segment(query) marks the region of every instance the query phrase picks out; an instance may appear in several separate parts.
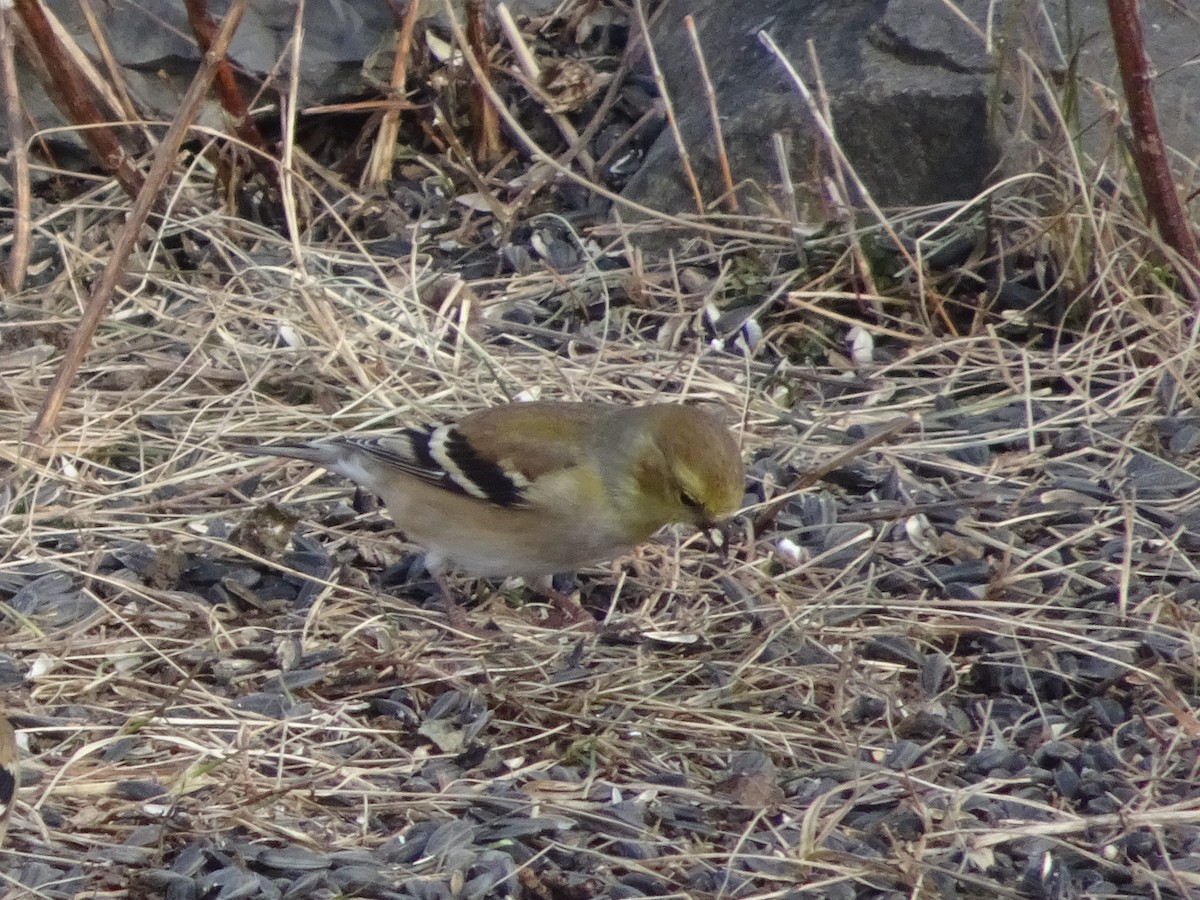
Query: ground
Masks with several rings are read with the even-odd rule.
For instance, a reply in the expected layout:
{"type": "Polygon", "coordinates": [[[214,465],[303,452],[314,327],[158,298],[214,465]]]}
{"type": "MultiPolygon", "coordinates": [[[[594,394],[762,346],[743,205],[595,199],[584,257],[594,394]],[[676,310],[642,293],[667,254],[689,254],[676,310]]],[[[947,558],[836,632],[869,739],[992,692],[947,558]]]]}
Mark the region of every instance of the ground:
{"type": "Polygon", "coordinates": [[[434,228],[397,200],[369,200],[314,167],[297,186],[311,217],[258,226],[225,210],[214,170],[181,168],[167,224],[141,242],[51,432],[40,447],[25,438],[128,203],[111,183],[37,214],[41,266],[5,304],[0,336],[0,680],[23,743],[21,788],[0,868],[13,896],[682,898],[1191,896],[1200,886],[1197,677],[1200,518],[1191,316],[1130,207],[1079,170],[1062,172],[1060,192],[831,229],[797,253],[782,222],[745,218],[736,237],[682,239],[668,251],[638,251],[606,220],[524,219],[505,228],[463,202],[434,228]],[[661,399],[722,402],[735,422],[751,477],[727,554],[686,530],[664,532],[630,557],[580,574],[576,587],[600,629],[552,627],[545,604],[518,584],[455,582],[473,627],[450,626],[412,548],[373,498],[307,465],[247,457],[243,444],[448,419],[485,405],[533,396],[635,403],[661,399]],[[953,218],[968,250],[938,271],[909,264],[910,240],[953,218]],[[395,216],[382,238],[353,218],[371,203],[395,216]],[[342,188],[337,215],[310,213],[342,188]],[[1011,275],[1023,263],[1043,280],[1011,275]]]}

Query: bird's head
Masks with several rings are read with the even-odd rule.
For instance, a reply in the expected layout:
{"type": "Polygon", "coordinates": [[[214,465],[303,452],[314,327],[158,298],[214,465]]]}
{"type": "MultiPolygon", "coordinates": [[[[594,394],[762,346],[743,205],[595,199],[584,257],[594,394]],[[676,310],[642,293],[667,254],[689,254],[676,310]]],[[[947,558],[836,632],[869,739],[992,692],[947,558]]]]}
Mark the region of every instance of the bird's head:
{"type": "Polygon", "coordinates": [[[714,413],[701,408],[670,405],[638,407],[634,412],[644,418],[645,427],[636,430],[643,439],[628,450],[636,455],[633,474],[643,507],[640,511],[651,531],[666,524],[680,522],[706,528],[721,522],[737,510],[743,500],[745,472],[738,446],[727,425],[714,413]]]}

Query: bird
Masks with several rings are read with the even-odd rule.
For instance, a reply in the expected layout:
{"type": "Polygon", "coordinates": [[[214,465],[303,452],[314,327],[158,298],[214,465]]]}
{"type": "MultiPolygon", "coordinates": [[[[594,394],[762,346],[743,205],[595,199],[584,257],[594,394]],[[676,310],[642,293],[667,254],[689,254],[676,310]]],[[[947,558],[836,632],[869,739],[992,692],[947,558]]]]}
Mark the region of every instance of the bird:
{"type": "Polygon", "coordinates": [[[6,836],[20,778],[18,767],[18,749],[14,730],[7,718],[0,716],[0,845],[6,836]]]}
{"type": "Polygon", "coordinates": [[[452,571],[476,577],[519,577],[549,597],[571,621],[596,623],[577,604],[552,589],[551,577],[626,554],[667,524],[682,523],[705,529],[720,525],[741,506],[746,472],[735,436],[717,412],[701,406],[658,403],[644,405],[546,400],[508,403],[477,410],[452,423],[410,427],[384,436],[348,433],[307,442],[243,446],[245,453],[302,459],[349,478],[383,499],[394,521],[408,539],[426,550],[425,565],[439,583],[448,615],[461,625],[464,616],[452,597],[446,577],[452,571]]]}

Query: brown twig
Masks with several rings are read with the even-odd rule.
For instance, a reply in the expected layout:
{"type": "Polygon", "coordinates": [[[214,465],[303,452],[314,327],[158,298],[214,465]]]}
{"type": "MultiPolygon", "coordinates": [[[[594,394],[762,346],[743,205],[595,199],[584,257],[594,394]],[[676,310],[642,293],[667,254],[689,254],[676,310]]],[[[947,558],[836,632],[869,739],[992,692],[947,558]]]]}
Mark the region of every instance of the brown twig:
{"type": "MultiPolygon", "coordinates": [[[[541,77],[541,69],[528,47],[506,4],[500,3],[496,11],[503,32],[521,72],[532,86],[539,84],[541,77]]],[[[561,113],[548,113],[558,130],[572,148],[578,148],[576,153],[585,171],[593,176],[596,172],[594,160],[589,152],[585,149],[586,144],[567,117],[561,113]]],[[[476,65],[473,69],[476,79],[476,85],[490,96],[496,94],[490,83],[482,86],[480,74],[483,68],[476,65]]]]}
{"type": "Polygon", "coordinates": [[[109,115],[121,119],[128,118],[118,92],[94,64],[91,56],[83,50],[70,31],[65,27],[52,8],[43,5],[47,20],[64,49],[101,106],[106,109],[109,115]]]}
{"type": "Polygon", "coordinates": [[[9,136],[11,179],[15,195],[13,237],[5,279],[10,290],[17,293],[23,285],[28,266],[31,229],[29,165],[26,149],[25,132],[17,88],[13,36],[8,26],[7,14],[0,11],[0,71],[9,136]]]}
{"type": "Polygon", "coordinates": [[[1170,169],[1151,91],[1152,78],[1145,50],[1143,34],[1135,0],[1107,0],[1116,53],[1133,134],[1133,154],[1150,214],[1167,244],[1177,253],[1190,270],[1181,274],[1186,294],[1193,303],[1200,303],[1200,257],[1190,223],[1182,208],[1170,169]]]}
{"type": "Polygon", "coordinates": [[[120,67],[112,52],[106,35],[96,17],[90,0],[80,0],[79,7],[84,16],[91,36],[94,41],[108,76],[109,81],[121,111],[128,121],[132,122],[138,120],[138,112],[125,86],[120,67]]]}
{"type": "Polygon", "coordinates": [[[421,7],[419,0],[409,0],[396,41],[395,53],[389,85],[391,94],[384,102],[384,110],[360,184],[363,189],[380,188],[391,178],[393,161],[395,157],[395,144],[398,137],[401,111],[412,107],[406,100],[407,69],[411,51],[413,35],[421,7]]]}
{"type": "MultiPolygon", "coordinates": [[[[852,194],[848,185],[852,176],[861,190],[863,187],[845,153],[831,152],[830,163],[833,176],[831,180],[828,195],[836,203],[835,218],[844,224],[852,223],[854,216],[852,194]]],[[[882,317],[882,310],[873,298],[878,297],[880,293],[874,279],[872,269],[859,236],[853,235],[850,241],[849,249],[855,262],[856,279],[861,285],[865,303],[877,317],[882,317]]],[[[814,85],[815,100],[819,107],[822,120],[832,125],[834,119],[832,106],[823,76],[823,72],[814,42],[810,39],[806,43],[814,85]]]]}
{"type": "Polygon", "coordinates": [[[443,115],[436,115],[435,122],[436,132],[429,132],[431,136],[438,135],[445,146],[451,149],[458,158],[463,171],[474,186],[479,199],[486,203],[495,219],[506,228],[513,217],[513,209],[497,197],[489,185],[487,179],[477,168],[470,153],[462,143],[454,129],[449,125],[447,117],[443,115]]]}
{"type": "MultiPolygon", "coordinates": [[[[215,89],[223,108],[230,117],[234,133],[248,146],[261,152],[250,154],[250,158],[257,169],[269,182],[277,184],[277,171],[269,160],[274,156],[268,150],[266,141],[251,115],[236,81],[232,67],[225,53],[222,53],[213,79],[215,89]]],[[[208,11],[206,0],[184,0],[189,22],[201,52],[206,54],[211,51],[217,27],[208,11]]]]}
{"type": "MultiPolygon", "coordinates": [[[[713,237],[724,235],[742,239],[752,236],[755,240],[775,244],[787,243],[791,238],[719,225],[703,218],[691,219],[647,207],[609,189],[602,183],[586,178],[569,167],[562,165],[537,143],[514,114],[505,107],[503,100],[489,83],[484,82],[485,89],[514,140],[533,158],[556,172],[560,176],[585,188],[597,196],[608,200],[620,208],[655,223],[660,228],[670,226],[684,230],[689,233],[698,232],[713,237]]],[[[442,0],[455,41],[461,46],[467,42],[460,23],[454,17],[453,0],[442,0]]],[[[464,54],[464,60],[478,79],[482,74],[472,54],[464,54]]],[[[605,230],[603,226],[597,226],[593,233],[603,236],[605,230]]],[[[503,13],[504,4],[497,6],[497,14],[503,13]]],[[[430,127],[428,133],[435,141],[437,137],[430,127]]],[[[617,229],[625,227],[618,224],[617,229]]]]}
{"type": "Polygon", "coordinates": [[[738,200],[735,192],[716,99],[716,95],[698,35],[693,16],[689,14],[684,17],[684,23],[690,39],[704,87],[713,129],[713,134],[723,181],[725,188],[725,205],[730,212],[736,214],[740,212],[738,200]]]}
{"type": "Polygon", "coordinates": [[[605,172],[610,164],[621,154],[625,152],[627,147],[641,136],[645,135],[648,125],[664,114],[661,101],[655,101],[648,106],[644,113],[612,141],[608,148],[596,161],[597,169],[601,173],[605,172]]]}
{"type": "Polygon", "coordinates": [[[116,178],[130,197],[139,196],[143,183],[142,176],[134,167],[123,145],[94,102],[87,83],[56,34],[39,0],[14,0],[14,5],[45,65],[45,71],[50,79],[49,92],[64,108],[69,119],[80,127],[80,135],[89,145],[102,167],[116,178]]]}
{"type": "Polygon", "coordinates": [[[801,224],[795,184],[791,174],[787,149],[782,133],[778,131],[772,133],[772,148],[779,180],[781,198],[791,234],[795,242],[798,258],[802,260],[806,258],[805,237],[803,228],[801,224]]]}
{"type": "Polygon", "coordinates": [[[643,36],[647,54],[658,90],[665,107],[667,119],[677,146],[677,151],[699,215],[705,215],[705,205],[691,161],[676,118],[668,89],[651,40],[649,28],[641,0],[634,0],[633,6],[636,12],[639,28],[643,36]]]}
{"type": "MultiPolygon", "coordinates": [[[[503,151],[498,116],[482,86],[477,79],[472,79],[471,90],[471,107],[473,111],[475,138],[474,158],[479,165],[490,165],[502,155],[503,151]]],[[[486,78],[491,75],[491,65],[486,44],[487,36],[484,21],[485,0],[468,0],[465,4],[466,30],[469,46],[463,51],[473,53],[486,78]]]]}
{"type": "MultiPolygon", "coordinates": [[[[887,234],[896,250],[914,270],[918,268],[916,261],[890,223],[889,219],[874,200],[866,185],[858,175],[838,140],[829,111],[828,99],[822,88],[816,96],[769,33],[764,30],[758,33],[758,39],[784,68],[808,108],[820,134],[832,156],[835,176],[841,179],[839,189],[844,193],[844,199],[849,200],[849,183],[853,184],[856,192],[887,234]]],[[[808,52],[819,80],[820,69],[816,67],[816,57],[812,42],[808,41],[808,52]]]]}
{"type": "MultiPolygon", "coordinates": [[[[100,322],[105,308],[121,276],[141,229],[158,198],[160,190],[175,163],[179,148],[208,89],[250,0],[235,0],[225,18],[181,103],[179,111],[158,148],[146,179],[137,178],[142,184],[101,277],[92,291],[79,324],[74,332],[42,405],[29,431],[29,440],[36,445],[42,444],[53,425],[100,322]]],[[[19,4],[28,4],[36,0],[18,0],[19,4]]]]}
{"type": "MultiPolygon", "coordinates": [[[[620,95],[625,80],[634,63],[640,54],[641,42],[640,37],[634,36],[626,47],[621,62],[609,83],[607,90],[590,121],[578,137],[558,159],[560,166],[567,167],[589,146],[592,140],[608,118],[608,114],[620,95]]],[[[531,174],[529,181],[511,205],[513,209],[524,209],[531,198],[541,191],[555,175],[554,170],[544,169],[539,172],[535,169],[531,174]]],[[[628,142],[637,132],[632,129],[645,125],[652,113],[653,109],[642,116],[635,125],[622,136],[628,142]]],[[[592,163],[592,176],[598,178],[603,175],[606,155],[592,163]]],[[[623,145],[620,138],[610,150],[623,145]]]]}
{"type": "Polygon", "coordinates": [[[801,475],[778,496],[767,504],[754,518],[753,526],[757,534],[770,526],[786,504],[795,494],[819,481],[829,473],[839,468],[848,461],[856,458],[869,449],[887,440],[911,426],[916,420],[915,416],[909,415],[897,419],[885,425],[877,431],[852,445],[830,459],[820,466],[801,475]]]}

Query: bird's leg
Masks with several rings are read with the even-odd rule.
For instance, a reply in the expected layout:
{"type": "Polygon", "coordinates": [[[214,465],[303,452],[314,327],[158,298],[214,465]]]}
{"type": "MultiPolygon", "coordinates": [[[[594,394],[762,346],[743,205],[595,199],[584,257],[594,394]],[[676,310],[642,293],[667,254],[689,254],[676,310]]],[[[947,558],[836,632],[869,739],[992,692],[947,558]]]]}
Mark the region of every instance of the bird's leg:
{"type": "Polygon", "coordinates": [[[472,625],[466,611],[457,601],[449,576],[451,568],[444,556],[430,551],[426,553],[423,559],[424,568],[434,580],[438,588],[440,603],[450,625],[453,630],[474,635],[482,635],[481,631],[472,625]]]}
{"type": "Polygon", "coordinates": [[[552,588],[548,598],[564,620],[564,624],[583,626],[586,630],[595,631],[599,629],[599,624],[594,617],[569,595],[552,588]]]}
{"type": "Polygon", "coordinates": [[[465,609],[455,599],[453,590],[446,572],[434,572],[434,577],[439,589],[441,604],[451,627],[458,631],[463,631],[474,634],[478,632],[471,624],[465,609]]]}
{"type": "Polygon", "coordinates": [[[557,612],[559,621],[552,624],[561,625],[583,625],[587,630],[598,631],[598,624],[593,616],[569,595],[556,589],[550,577],[535,580],[529,585],[549,600],[557,612]]]}

